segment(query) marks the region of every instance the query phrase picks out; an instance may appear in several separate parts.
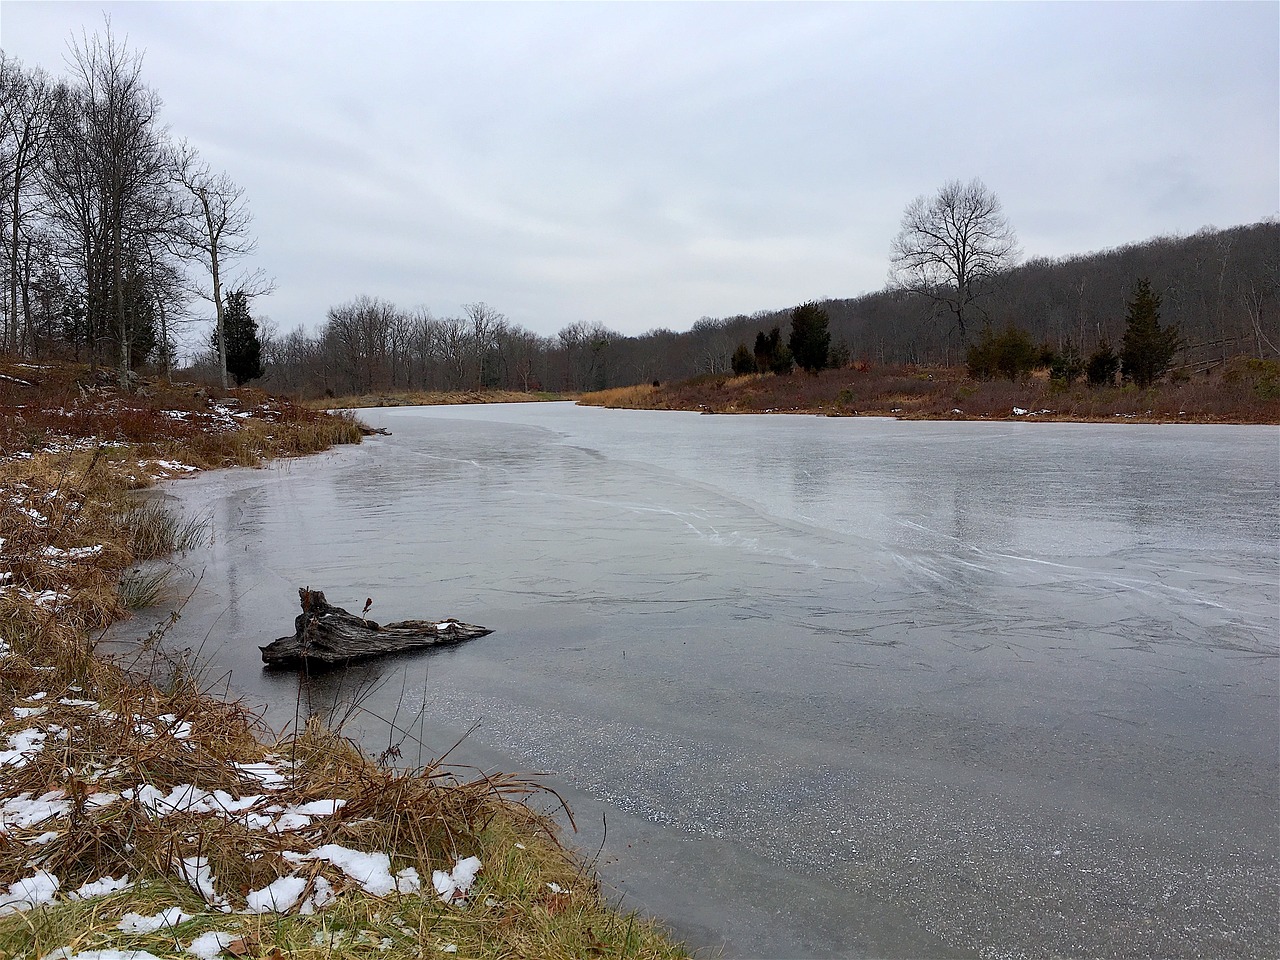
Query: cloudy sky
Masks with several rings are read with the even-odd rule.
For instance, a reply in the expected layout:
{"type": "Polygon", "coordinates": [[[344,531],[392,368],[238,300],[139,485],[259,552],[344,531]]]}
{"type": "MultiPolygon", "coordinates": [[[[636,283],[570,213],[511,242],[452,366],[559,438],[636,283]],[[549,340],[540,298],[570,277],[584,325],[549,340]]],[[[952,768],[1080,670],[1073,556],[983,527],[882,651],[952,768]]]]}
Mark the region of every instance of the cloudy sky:
{"type": "Polygon", "coordinates": [[[71,34],[102,29],[104,11],[131,48],[145,53],[144,76],[164,100],[164,121],[247,189],[259,241],[255,264],[277,278],[277,292],[261,306],[283,329],[321,323],[328,308],[364,293],[448,316],[481,299],[522,325],[548,335],[574,321],[600,321],[627,334],[825,297],[852,296],[884,286],[890,243],[907,202],[953,178],[979,177],[1000,196],[1029,256],[1058,256],[1276,216],[1280,209],[1280,5],[1273,3],[705,3],[52,3],[5,0],[0,6],[0,46],[24,62],[62,75],[71,34]]]}

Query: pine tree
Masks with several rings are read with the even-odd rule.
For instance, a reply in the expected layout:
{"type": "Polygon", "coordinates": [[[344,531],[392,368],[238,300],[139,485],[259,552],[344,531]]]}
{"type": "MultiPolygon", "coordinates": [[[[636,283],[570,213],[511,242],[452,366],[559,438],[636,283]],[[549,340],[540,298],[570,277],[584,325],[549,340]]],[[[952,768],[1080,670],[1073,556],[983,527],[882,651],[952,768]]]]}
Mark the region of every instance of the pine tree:
{"type": "Polygon", "coordinates": [[[1070,386],[1084,372],[1085,364],[1072,340],[1067,337],[1060,351],[1054,354],[1050,364],[1050,380],[1070,386]]]}
{"type": "Polygon", "coordinates": [[[1120,368],[1120,359],[1116,354],[1108,340],[1103,338],[1090,356],[1085,367],[1086,379],[1090,386],[1114,386],[1115,376],[1120,368]]]}
{"type": "Polygon", "coordinates": [[[756,373],[756,360],[752,352],[745,343],[739,343],[731,359],[731,367],[735,376],[756,373]]]}
{"type": "Polygon", "coordinates": [[[827,366],[830,345],[829,320],[827,312],[815,302],[809,301],[792,310],[792,328],[788,344],[791,353],[797,365],[808,372],[815,373],[827,366]]]}
{"type": "Polygon", "coordinates": [[[264,373],[261,361],[261,345],[256,322],[250,314],[247,293],[235,290],[227,295],[224,310],[224,327],[227,339],[226,347],[227,373],[234,379],[237,386],[243,386],[246,382],[262,377],[264,373]]]}
{"type": "Polygon", "coordinates": [[[1121,367],[1123,376],[1143,388],[1148,387],[1163,374],[1181,345],[1179,331],[1176,325],[1161,327],[1159,322],[1161,298],[1152,291],[1149,280],[1143,277],[1135,286],[1132,299],[1127,306],[1126,328],[1121,351],[1121,367]]]}

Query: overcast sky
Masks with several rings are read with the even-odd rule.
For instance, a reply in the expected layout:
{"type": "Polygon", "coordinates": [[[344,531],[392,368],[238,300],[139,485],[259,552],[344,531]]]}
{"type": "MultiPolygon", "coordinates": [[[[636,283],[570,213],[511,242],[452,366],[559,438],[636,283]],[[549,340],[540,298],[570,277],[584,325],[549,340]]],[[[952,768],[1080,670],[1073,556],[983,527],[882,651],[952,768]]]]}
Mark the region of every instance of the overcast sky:
{"type": "Polygon", "coordinates": [[[1058,256],[1275,217],[1280,207],[1280,3],[751,3],[52,3],[5,0],[0,6],[0,43],[8,54],[61,76],[72,31],[100,31],[107,11],[116,33],[144,55],[144,76],[164,100],[164,121],[247,189],[260,247],[254,263],[277,278],[277,291],[260,305],[283,329],[321,323],[328,308],[364,293],[447,316],[480,299],[522,325],[548,335],[575,321],[600,322],[625,333],[687,328],[696,320],[878,290],[886,281],[889,246],[907,202],[953,178],[980,177],[1001,199],[1028,256],[1058,256]]]}

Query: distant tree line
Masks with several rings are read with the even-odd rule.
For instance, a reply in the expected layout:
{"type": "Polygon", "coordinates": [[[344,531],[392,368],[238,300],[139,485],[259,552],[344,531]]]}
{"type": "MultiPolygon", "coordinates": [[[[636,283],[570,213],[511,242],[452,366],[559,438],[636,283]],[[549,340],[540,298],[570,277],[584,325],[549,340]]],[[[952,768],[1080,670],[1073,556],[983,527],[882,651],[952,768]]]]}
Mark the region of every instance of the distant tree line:
{"type": "Polygon", "coordinates": [[[969,338],[961,342],[952,309],[899,286],[854,299],[814,302],[787,309],[719,319],[703,317],[684,333],[662,328],[637,336],[624,336],[598,321],[573,323],[551,337],[526,330],[483,302],[469,305],[456,315],[437,316],[425,308],[407,309],[368,295],[332,308],[319,330],[299,328],[283,335],[268,330],[261,349],[268,387],[307,396],[401,390],[458,390],[579,391],[732,372],[777,372],[845,365],[854,362],[966,364],[970,350],[1009,335],[1000,364],[977,369],[977,376],[1007,376],[1006,371],[1046,365],[1060,379],[1108,382],[1120,374],[1135,285],[1145,279],[1158,311],[1160,330],[1174,330],[1178,349],[1166,367],[1209,366],[1232,355],[1280,358],[1280,223],[1266,222],[1177,239],[1163,238],[1091,255],[1027,262],[993,278],[969,308],[969,338]],[[817,333],[810,342],[802,334],[807,328],[817,333]]]}
{"type": "MultiPolygon", "coordinates": [[[[225,383],[230,353],[241,354],[246,347],[237,340],[257,336],[248,302],[271,287],[259,272],[229,274],[239,260],[253,251],[251,220],[241,189],[225,175],[211,170],[188,143],[173,140],[160,117],[161,99],[143,80],[141,55],[130,52],[112,33],[109,22],[102,34],[70,40],[67,78],[55,78],[0,52],[0,281],[0,350],[16,356],[60,355],[111,365],[127,386],[131,372],[149,361],[167,371],[176,356],[176,325],[193,319],[192,301],[205,299],[212,315],[220,378],[225,383]],[[227,328],[226,307],[233,294],[239,298],[235,329],[227,328]]],[[[240,373],[252,372],[253,366],[239,359],[240,373]]]]}

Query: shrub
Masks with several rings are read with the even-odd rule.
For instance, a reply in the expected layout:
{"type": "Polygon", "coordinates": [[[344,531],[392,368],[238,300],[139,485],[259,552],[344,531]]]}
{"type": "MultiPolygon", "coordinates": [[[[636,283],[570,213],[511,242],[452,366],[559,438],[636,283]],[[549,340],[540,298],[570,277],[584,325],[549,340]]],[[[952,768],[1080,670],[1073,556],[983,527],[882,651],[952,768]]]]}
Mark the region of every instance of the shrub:
{"type": "Polygon", "coordinates": [[[999,335],[995,335],[989,324],[984,327],[982,337],[979,342],[969,347],[966,358],[970,376],[980,380],[992,380],[998,375],[1013,382],[1020,379],[1035,368],[1040,358],[1040,352],[1035,346],[1026,332],[1014,326],[1006,327],[999,335]]]}

